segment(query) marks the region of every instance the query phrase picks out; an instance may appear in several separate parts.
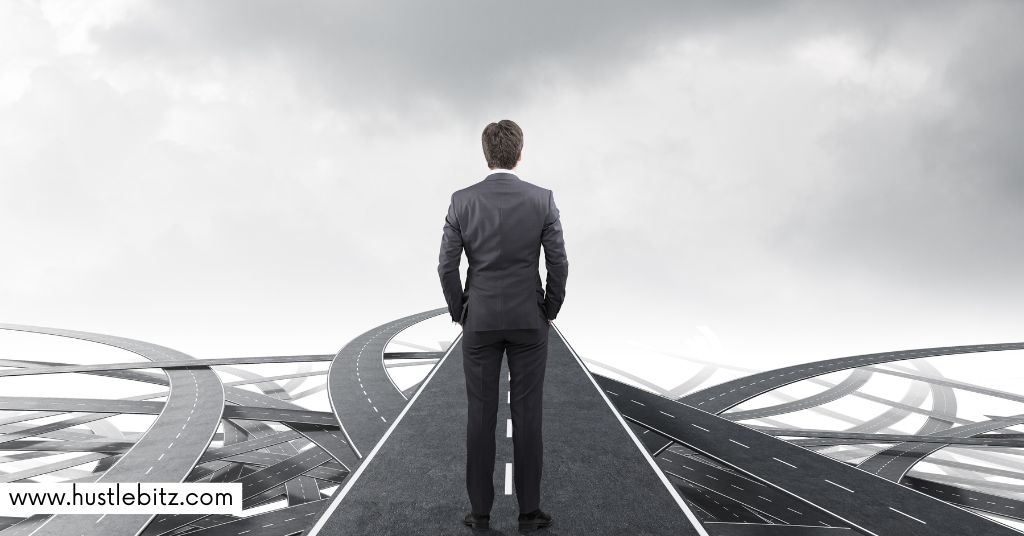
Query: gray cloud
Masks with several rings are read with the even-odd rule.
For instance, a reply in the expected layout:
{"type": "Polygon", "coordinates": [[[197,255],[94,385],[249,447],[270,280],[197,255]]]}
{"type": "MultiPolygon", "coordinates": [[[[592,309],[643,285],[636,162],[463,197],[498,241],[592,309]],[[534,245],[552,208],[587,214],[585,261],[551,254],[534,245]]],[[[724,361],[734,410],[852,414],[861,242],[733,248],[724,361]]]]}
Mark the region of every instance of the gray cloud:
{"type": "Polygon", "coordinates": [[[327,351],[368,325],[439,304],[435,265],[443,215],[450,192],[478,179],[484,169],[477,138],[485,121],[511,116],[527,130],[523,177],[555,190],[563,215],[573,269],[562,326],[579,350],[602,356],[612,333],[670,347],[698,324],[719,332],[731,359],[792,360],[901,346],[1011,339],[1020,325],[1021,217],[1020,92],[1024,64],[1018,36],[1022,9],[1013,3],[911,2],[644,3],[438,2],[377,3],[187,2],[142,3],[86,24],[71,23],[79,14],[23,4],[22,36],[0,50],[1,74],[27,72],[24,79],[0,77],[0,224],[9,229],[10,257],[0,269],[0,319],[119,333],[204,352],[327,351]]]}
{"type": "Polygon", "coordinates": [[[980,296],[1000,296],[1009,301],[1024,298],[1024,288],[1015,282],[1024,266],[1024,250],[1019,243],[1024,224],[1024,157],[1018,141],[1024,137],[1024,107],[1019,96],[1024,93],[1024,45],[1016,29],[1024,18],[1024,5],[1006,3],[986,5],[987,10],[968,5],[947,18],[943,32],[937,32],[932,19],[907,29],[901,38],[920,40],[915,46],[933,51],[932,84],[940,96],[940,103],[908,101],[895,107],[881,106],[835,126],[824,138],[827,149],[836,156],[836,176],[828,178],[829,186],[808,199],[807,212],[799,224],[814,229],[796,233],[807,242],[793,248],[795,253],[825,270],[870,272],[892,278],[898,283],[921,291],[980,296]]]}
{"type": "Polygon", "coordinates": [[[735,38],[729,43],[752,55],[806,35],[839,29],[866,34],[883,46],[888,34],[910,17],[919,17],[922,9],[939,12],[950,9],[945,3],[871,2],[826,5],[818,2],[684,2],[668,0],[639,4],[610,1],[554,3],[534,0],[512,4],[493,1],[378,2],[374,3],[318,1],[295,3],[264,1],[188,2],[156,2],[139,7],[118,23],[94,31],[93,37],[103,51],[119,58],[187,72],[211,62],[229,69],[254,62],[269,62],[292,75],[300,89],[343,108],[380,106],[414,120],[431,106],[440,106],[437,116],[454,113],[474,117],[496,107],[508,109],[528,92],[565,79],[580,85],[603,85],[661,44],[687,37],[727,33],[735,38]]]}

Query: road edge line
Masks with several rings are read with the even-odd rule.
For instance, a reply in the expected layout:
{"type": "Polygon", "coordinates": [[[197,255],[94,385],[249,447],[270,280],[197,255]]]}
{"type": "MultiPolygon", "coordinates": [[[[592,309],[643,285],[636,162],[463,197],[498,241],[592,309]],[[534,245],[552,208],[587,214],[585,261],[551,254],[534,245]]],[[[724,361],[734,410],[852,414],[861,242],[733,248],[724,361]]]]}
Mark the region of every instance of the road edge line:
{"type": "Polygon", "coordinates": [[[364,470],[393,432],[420,395],[426,388],[430,381],[462,339],[463,334],[461,330],[442,358],[433,368],[401,412],[381,438],[355,471],[346,478],[344,486],[336,493],[331,502],[313,526],[306,532],[306,536],[317,536],[330,516],[334,513],[341,502],[359,478],[364,470]]]}
{"type": "Polygon", "coordinates": [[[654,459],[629,427],[625,420],[601,388],[576,352],[555,324],[551,321],[551,325],[568,349],[617,419],[654,471],[689,520],[694,528],[700,536],[709,536],[705,528],[686,504],[678,492],[655,462],[654,459]]]}

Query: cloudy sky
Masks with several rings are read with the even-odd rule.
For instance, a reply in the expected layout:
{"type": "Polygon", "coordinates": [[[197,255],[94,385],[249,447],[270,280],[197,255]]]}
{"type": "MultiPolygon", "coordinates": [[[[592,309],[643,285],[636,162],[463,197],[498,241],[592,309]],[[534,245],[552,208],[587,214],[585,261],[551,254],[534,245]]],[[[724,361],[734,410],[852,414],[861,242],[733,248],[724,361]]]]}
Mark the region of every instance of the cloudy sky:
{"type": "Polygon", "coordinates": [[[526,132],[520,177],[553,190],[561,211],[570,268],[566,303],[556,323],[583,356],[675,384],[670,365],[685,355],[753,369],[887,349],[1024,340],[1024,157],[1020,141],[1024,132],[1024,4],[1017,2],[728,2],[453,2],[104,1],[76,3],[0,0],[0,226],[5,241],[0,269],[0,321],[121,334],[170,346],[199,357],[335,351],[353,336],[393,318],[444,305],[435,266],[449,194],[486,176],[478,135],[487,122],[513,118],[526,132]]]}

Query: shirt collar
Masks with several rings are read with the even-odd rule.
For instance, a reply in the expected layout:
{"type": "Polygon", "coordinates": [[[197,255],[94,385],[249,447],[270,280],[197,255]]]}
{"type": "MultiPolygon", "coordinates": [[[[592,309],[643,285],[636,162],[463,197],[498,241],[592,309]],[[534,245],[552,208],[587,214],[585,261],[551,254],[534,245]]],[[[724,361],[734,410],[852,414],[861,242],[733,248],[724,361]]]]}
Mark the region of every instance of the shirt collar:
{"type": "Polygon", "coordinates": [[[493,176],[500,173],[509,174],[514,177],[518,178],[516,174],[513,170],[501,168],[494,168],[489,171],[487,178],[497,178],[493,176]]]}

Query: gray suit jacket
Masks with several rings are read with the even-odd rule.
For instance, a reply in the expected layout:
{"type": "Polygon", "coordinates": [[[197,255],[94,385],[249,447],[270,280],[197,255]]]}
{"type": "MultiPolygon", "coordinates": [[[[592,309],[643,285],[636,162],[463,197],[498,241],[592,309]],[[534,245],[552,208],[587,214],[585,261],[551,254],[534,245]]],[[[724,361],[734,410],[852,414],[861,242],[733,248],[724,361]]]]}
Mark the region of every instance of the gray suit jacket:
{"type": "Polygon", "coordinates": [[[443,229],[438,268],[442,288],[452,319],[460,323],[465,330],[488,330],[540,328],[556,317],[564,300],[568,267],[558,210],[551,191],[522,180],[512,173],[499,172],[487,176],[484,180],[453,193],[443,229]],[[547,273],[546,290],[542,288],[539,272],[539,253],[543,246],[547,273]],[[459,268],[463,249],[468,259],[467,283],[463,291],[459,268]]]}

